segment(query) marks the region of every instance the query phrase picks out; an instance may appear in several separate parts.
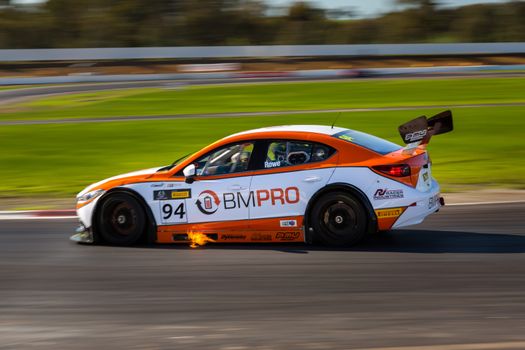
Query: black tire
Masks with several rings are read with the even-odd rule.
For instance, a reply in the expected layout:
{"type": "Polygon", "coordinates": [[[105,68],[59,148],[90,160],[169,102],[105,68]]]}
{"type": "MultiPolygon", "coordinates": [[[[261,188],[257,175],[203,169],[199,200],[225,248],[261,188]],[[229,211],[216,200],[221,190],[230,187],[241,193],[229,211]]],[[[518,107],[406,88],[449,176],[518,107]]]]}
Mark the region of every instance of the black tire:
{"type": "Polygon", "coordinates": [[[362,204],[354,197],[345,193],[330,193],[323,196],[317,200],[312,209],[310,216],[310,222],[315,234],[315,240],[322,244],[330,246],[346,246],[355,245],[364,238],[367,232],[368,218],[365,210],[362,204]]]}
{"type": "Polygon", "coordinates": [[[145,231],[146,223],[146,215],[139,201],[129,194],[123,193],[114,193],[103,199],[100,210],[98,210],[97,225],[99,235],[104,242],[113,245],[127,246],[132,245],[139,241],[142,237],[145,231]]]}

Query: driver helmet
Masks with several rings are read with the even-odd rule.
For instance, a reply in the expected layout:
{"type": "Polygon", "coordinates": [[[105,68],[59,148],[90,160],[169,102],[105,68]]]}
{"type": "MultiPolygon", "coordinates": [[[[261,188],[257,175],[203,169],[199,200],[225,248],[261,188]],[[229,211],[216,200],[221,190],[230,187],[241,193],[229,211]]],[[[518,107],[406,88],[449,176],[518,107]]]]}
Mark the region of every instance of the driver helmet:
{"type": "Polygon", "coordinates": [[[270,144],[269,155],[271,159],[273,154],[273,159],[270,160],[279,161],[284,161],[286,158],[286,144],[281,142],[274,142],[270,144]]]}

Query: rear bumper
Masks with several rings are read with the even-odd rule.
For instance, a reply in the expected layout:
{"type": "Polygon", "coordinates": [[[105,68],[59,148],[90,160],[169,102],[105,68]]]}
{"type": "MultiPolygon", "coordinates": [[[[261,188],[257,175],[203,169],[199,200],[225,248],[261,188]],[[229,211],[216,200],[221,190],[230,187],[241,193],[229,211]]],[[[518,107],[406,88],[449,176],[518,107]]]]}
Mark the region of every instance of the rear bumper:
{"type": "Polygon", "coordinates": [[[444,204],[444,200],[441,196],[439,186],[435,180],[433,180],[430,190],[426,192],[420,192],[415,199],[414,203],[407,207],[403,214],[402,213],[391,228],[397,228],[419,224],[429,215],[438,211],[444,204]]]}

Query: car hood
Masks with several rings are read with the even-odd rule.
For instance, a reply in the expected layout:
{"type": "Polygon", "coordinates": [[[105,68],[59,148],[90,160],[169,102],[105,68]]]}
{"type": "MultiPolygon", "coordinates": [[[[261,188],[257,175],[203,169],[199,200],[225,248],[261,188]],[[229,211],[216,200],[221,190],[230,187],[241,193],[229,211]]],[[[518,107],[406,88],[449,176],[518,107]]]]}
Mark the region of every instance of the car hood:
{"type": "MultiPolygon", "coordinates": [[[[124,184],[128,179],[132,179],[135,181],[140,180],[140,178],[147,178],[156,173],[156,172],[163,167],[157,167],[131,172],[111,177],[90,185],[83,190],[79,193],[78,193],[77,197],[81,196],[93,190],[101,188],[108,190],[108,184],[116,180],[121,180],[124,184]]],[[[109,186],[110,187],[114,186],[109,186]]]]}

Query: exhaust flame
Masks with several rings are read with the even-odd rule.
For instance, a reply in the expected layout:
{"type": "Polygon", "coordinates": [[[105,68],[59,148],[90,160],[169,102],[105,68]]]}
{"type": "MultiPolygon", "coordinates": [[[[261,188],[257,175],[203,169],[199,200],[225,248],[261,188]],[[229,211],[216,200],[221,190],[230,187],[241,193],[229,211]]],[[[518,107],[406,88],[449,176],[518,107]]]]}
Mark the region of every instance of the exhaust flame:
{"type": "Polygon", "coordinates": [[[193,248],[197,248],[198,246],[202,246],[209,242],[215,242],[215,241],[204,234],[200,232],[188,231],[187,234],[188,238],[190,241],[190,247],[193,248]]]}

